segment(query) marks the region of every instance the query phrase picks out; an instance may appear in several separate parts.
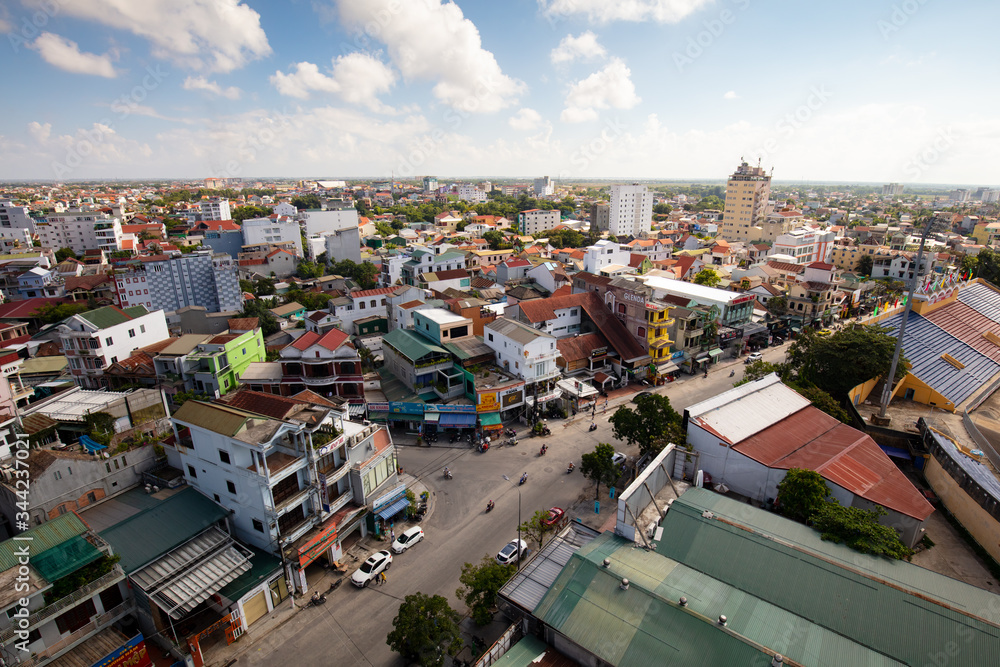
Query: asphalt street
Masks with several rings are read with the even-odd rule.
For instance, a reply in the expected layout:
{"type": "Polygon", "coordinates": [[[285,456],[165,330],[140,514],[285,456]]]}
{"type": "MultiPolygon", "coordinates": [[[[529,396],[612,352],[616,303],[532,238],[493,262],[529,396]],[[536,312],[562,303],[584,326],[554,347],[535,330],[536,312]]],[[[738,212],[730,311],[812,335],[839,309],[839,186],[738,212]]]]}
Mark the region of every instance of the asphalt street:
{"type": "MultiPolygon", "coordinates": [[[[321,607],[302,610],[278,630],[258,639],[237,661],[237,665],[279,665],[292,660],[300,664],[405,665],[385,642],[398,608],[405,596],[415,592],[444,595],[455,610],[465,613],[465,604],[456,598],[462,564],[493,556],[510,540],[516,538],[519,521],[527,520],[535,511],[555,506],[566,508],[571,518],[592,510],[593,487],[579,472],[565,473],[570,460],[579,467],[582,453],[592,451],[598,442],[608,442],[631,457],[639,452],[613,440],[608,419],[617,405],[612,403],[604,415],[598,410],[596,431],[589,433],[590,417],[582,414],[571,420],[549,420],[553,435],[543,438],[521,438],[518,446],[493,448],[482,454],[467,446],[453,447],[441,442],[432,447],[399,446],[399,464],[410,474],[420,478],[433,495],[430,511],[421,524],[427,537],[405,553],[395,556],[385,584],[358,590],[346,581],[328,596],[329,601],[321,607]],[[524,471],[530,475],[527,483],[520,487],[515,483],[524,471]],[[495,509],[487,514],[485,510],[488,499],[495,500],[495,509]],[[442,474],[446,465],[455,473],[449,481],[442,474]],[[550,446],[545,456],[538,456],[542,441],[550,446]]],[[[689,376],[655,390],[669,397],[677,412],[728,389],[743,376],[743,360],[724,360],[710,372],[709,377],[689,376]]],[[[784,358],[784,346],[763,351],[765,360],[778,362],[784,358]]],[[[361,562],[351,562],[350,575],[361,562]]]]}

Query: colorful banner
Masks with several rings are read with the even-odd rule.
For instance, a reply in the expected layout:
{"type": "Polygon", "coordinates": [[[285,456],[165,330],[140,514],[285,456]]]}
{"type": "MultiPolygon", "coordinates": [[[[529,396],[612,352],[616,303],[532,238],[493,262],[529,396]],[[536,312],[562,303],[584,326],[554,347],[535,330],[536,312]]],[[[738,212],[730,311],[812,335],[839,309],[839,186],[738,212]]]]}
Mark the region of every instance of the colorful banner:
{"type": "Polygon", "coordinates": [[[303,568],[318,558],[337,538],[337,522],[331,519],[328,525],[321,530],[320,533],[311,539],[298,550],[299,567],[303,568]]]}
{"type": "Polygon", "coordinates": [[[497,392],[492,392],[479,393],[479,402],[477,406],[477,412],[494,412],[499,410],[498,396],[497,392]]]}
{"type": "Polygon", "coordinates": [[[93,667],[150,667],[152,663],[144,642],[143,634],[139,633],[119,648],[94,664],[93,667]]]}

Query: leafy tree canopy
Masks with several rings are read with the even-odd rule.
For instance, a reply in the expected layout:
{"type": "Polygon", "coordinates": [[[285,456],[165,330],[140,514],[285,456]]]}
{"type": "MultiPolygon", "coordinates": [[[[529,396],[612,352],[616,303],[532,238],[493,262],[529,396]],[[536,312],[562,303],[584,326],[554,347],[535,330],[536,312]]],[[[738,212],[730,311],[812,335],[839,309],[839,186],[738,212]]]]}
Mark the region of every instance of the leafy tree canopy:
{"type": "Polygon", "coordinates": [[[779,509],[785,516],[803,522],[810,520],[829,495],[829,489],[820,474],[811,470],[793,468],[788,471],[783,479],[778,485],[778,493],[779,509]]]}
{"type": "Polygon", "coordinates": [[[870,276],[873,268],[873,259],[871,255],[862,255],[859,258],[857,268],[856,270],[859,275],[866,276],[870,276]]]}
{"type": "Polygon", "coordinates": [[[44,324],[51,324],[59,322],[79,313],[85,312],[88,308],[87,304],[83,303],[61,303],[57,304],[45,304],[36,309],[33,313],[34,316],[39,318],[44,324]]]}
{"type": "Polygon", "coordinates": [[[532,541],[541,549],[543,545],[545,537],[548,533],[553,532],[558,528],[554,525],[550,526],[546,525],[545,521],[548,517],[548,510],[538,510],[527,520],[520,525],[521,531],[528,541],[532,541]]]}
{"type": "Polygon", "coordinates": [[[293,198],[290,203],[299,210],[306,210],[321,209],[321,202],[318,195],[311,193],[293,198]]]}
{"type": "Polygon", "coordinates": [[[845,507],[836,502],[824,501],[812,517],[814,529],[820,531],[822,539],[837,542],[843,542],[847,546],[862,553],[880,555],[899,560],[908,559],[914,552],[904,545],[893,528],[879,523],[879,518],[886,515],[886,511],[880,506],[870,510],[857,507],[845,507]]]}
{"type": "Polygon", "coordinates": [[[605,443],[599,443],[593,452],[582,454],[581,471],[584,477],[595,483],[595,500],[599,498],[599,490],[602,483],[609,486],[615,482],[619,475],[614,465],[612,458],[614,454],[614,449],[612,445],[605,443]]]}
{"type": "Polygon", "coordinates": [[[455,655],[463,646],[459,624],[462,617],[450,607],[446,598],[436,595],[430,596],[419,592],[405,597],[393,622],[393,629],[387,636],[386,643],[407,660],[423,666],[444,665],[446,655],[455,655]]]}
{"type": "Polygon", "coordinates": [[[262,299],[258,298],[244,302],[244,309],[240,312],[239,317],[257,317],[262,330],[262,334],[264,338],[280,331],[280,326],[274,314],[269,311],[276,305],[276,299],[262,299]]]}
{"type": "Polygon", "coordinates": [[[618,408],[609,420],[613,427],[613,434],[616,439],[624,440],[630,445],[638,445],[641,455],[660,452],[668,442],[683,444],[686,437],[682,427],[682,417],[672,407],[668,397],[658,394],[637,395],[635,410],[623,406],[618,408]]]}
{"type": "Polygon", "coordinates": [[[240,223],[247,219],[267,217],[271,215],[272,211],[270,208],[248,205],[238,207],[232,211],[232,217],[235,222],[240,223]]]}
{"type": "Polygon", "coordinates": [[[71,248],[66,247],[56,250],[55,257],[58,264],[70,258],[76,258],[75,252],[71,248]]]}
{"type": "Polygon", "coordinates": [[[692,281],[696,284],[712,287],[716,287],[721,281],[721,279],[715,271],[706,267],[700,270],[695,276],[692,281]]]}
{"type": "MultiPolygon", "coordinates": [[[[800,382],[812,384],[827,392],[837,400],[845,400],[851,388],[878,376],[885,377],[888,373],[897,340],[886,329],[876,326],[846,327],[828,336],[817,336],[810,330],[804,331],[790,346],[787,357],[796,370],[800,382]]],[[[906,375],[906,360],[901,358],[893,383],[906,375]]]]}
{"type": "Polygon", "coordinates": [[[469,608],[473,619],[479,627],[485,625],[492,621],[493,617],[492,611],[496,603],[496,597],[501,587],[513,576],[517,569],[516,563],[501,565],[493,557],[487,556],[478,564],[464,563],[459,580],[463,586],[456,591],[456,597],[463,600],[469,608]]]}

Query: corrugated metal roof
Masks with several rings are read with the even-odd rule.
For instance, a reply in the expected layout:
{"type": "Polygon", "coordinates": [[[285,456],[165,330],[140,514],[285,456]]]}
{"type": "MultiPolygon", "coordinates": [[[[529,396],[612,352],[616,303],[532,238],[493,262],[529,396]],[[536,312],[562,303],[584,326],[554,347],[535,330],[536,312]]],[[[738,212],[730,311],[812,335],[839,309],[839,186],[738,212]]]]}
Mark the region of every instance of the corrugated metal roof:
{"type": "Polygon", "coordinates": [[[973,309],[996,323],[1000,323],[1000,293],[989,285],[984,283],[976,282],[959,290],[959,301],[966,304],[973,309]]]}
{"type": "Polygon", "coordinates": [[[96,309],[79,314],[79,317],[92,324],[99,329],[103,329],[129,321],[134,318],[126,312],[116,306],[104,306],[96,309]]]}
{"type": "Polygon", "coordinates": [[[188,400],[174,414],[174,419],[183,422],[231,437],[235,436],[243,427],[247,420],[253,417],[253,415],[230,407],[218,404],[212,404],[194,400],[188,400]]]}
{"type": "Polygon", "coordinates": [[[402,329],[394,329],[383,336],[383,343],[387,343],[412,361],[416,361],[425,356],[433,353],[448,355],[447,350],[428,342],[419,335],[410,330],[402,329]]]}
{"type": "Polygon", "coordinates": [[[729,390],[687,408],[690,419],[702,427],[727,440],[730,444],[737,443],[771,426],[779,421],[809,405],[810,401],[782,383],[777,375],[773,373],[760,379],[729,390]]]}
{"type": "Polygon", "coordinates": [[[985,332],[991,332],[995,335],[1000,335],[1000,324],[987,317],[961,301],[956,301],[926,315],[926,319],[972,347],[995,362],[1000,362],[1000,348],[982,336],[985,332]]]}
{"type": "Polygon", "coordinates": [[[89,530],[86,524],[75,513],[69,512],[32,528],[18,535],[20,539],[16,540],[10,539],[0,542],[0,571],[5,571],[19,565],[19,557],[16,553],[23,547],[27,547],[29,551],[29,557],[33,557],[73,539],[89,530]]]}
{"type": "Polygon", "coordinates": [[[227,511],[189,487],[101,532],[100,536],[112,546],[115,553],[121,555],[121,564],[126,573],[131,573],[179,546],[228,515],[227,511]]]}
{"type": "MultiPolygon", "coordinates": [[[[856,644],[906,664],[922,665],[956,637],[962,637],[962,664],[993,664],[1000,647],[1000,629],[988,620],[1000,606],[1000,597],[985,592],[971,593],[971,587],[930,572],[918,574],[919,567],[894,561],[896,579],[928,584],[923,591],[875,576],[867,568],[878,560],[837,545],[819,545],[819,534],[807,539],[784,525],[793,522],[741,503],[717,505],[732,514],[703,516],[708,492],[699,489],[688,502],[688,491],[673,503],[663,522],[664,534],[671,537],[658,543],[658,554],[676,560],[689,567],[849,639],[856,644]],[[783,539],[782,530],[800,539],[797,544],[783,539]],[[778,530],[778,534],[766,533],[760,522],[778,530]],[[952,596],[967,603],[961,607],[949,603],[952,596]],[[934,590],[946,593],[948,597],[936,596],[934,590]]],[[[727,615],[734,620],[743,610],[727,615]]]]}
{"type": "Polygon", "coordinates": [[[812,406],[807,407],[768,428],[733,446],[734,450],[770,468],[784,469],[799,468],[817,471],[826,479],[867,500],[921,520],[925,519],[935,510],[873,440],[867,435],[841,422],[812,406]]]}
{"type": "MultiPolygon", "coordinates": [[[[985,385],[1000,371],[1000,365],[929,320],[911,311],[903,337],[903,348],[905,356],[912,363],[911,372],[918,378],[957,406],[971,396],[976,390],[985,385]],[[962,363],[965,368],[959,369],[942,359],[945,352],[962,363]]],[[[887,328],[893,336],[897,335],[902,315],[897,315],[879,324],[887,328]]]]}

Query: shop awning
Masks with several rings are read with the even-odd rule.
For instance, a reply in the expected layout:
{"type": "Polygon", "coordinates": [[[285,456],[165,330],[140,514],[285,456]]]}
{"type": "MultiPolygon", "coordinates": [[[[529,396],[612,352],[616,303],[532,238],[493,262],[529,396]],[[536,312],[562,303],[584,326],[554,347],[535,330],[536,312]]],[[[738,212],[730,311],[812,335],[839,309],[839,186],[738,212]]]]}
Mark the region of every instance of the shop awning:
{"type": "Polygon", "coordinates": [[[388,415],[390,413],[384,412],[370,412],[368,417],[369,421],[387,421],[388,415]]]}
{"type": "Polygon", "coordinates": [[[440,413],[439,422],[439,426],[471,427],[476,425],[476,415],[472,413],[440,413]]]}
{"type": "Polygon", "coordinates": [[[484,413],[480,415],[480,419],[482,426],[486,427],[489,426],[498,426],[502,425],[500,414],[496,411],[491,413],[484,413]]]}
{"type": "Polygon", "coordinates": [[[402,511],[409,505],[409,501],[407,498],[403,497],[378,511],[378,516],[383,519],[389,519],[402,511]]]}
{"type": "Polygon", "coordinates": [[[664,374],[679,371],[679,367],[672,361],[668,361],[657,366],[657,374],[664,374]]]}
{"type": "Polygon", "coordinates": [[[131,578],[155,604],[175,619],[182,618],[223,587],[251,568],[250,558],[252,554],[215,525],[133,574],[131,578]]]}
{"type": "Polygon", "coordinates": [[[361,416],[365,413],[366,405],[362,403],[351,403],[347,405],[348,409],[348,413],[350,417],[354,417],[361,416]]]}
{"type": "Polygon", "coordinates": [[[439,419],[440,413],[436,412],[425,412],[424,417],[424,423],[438,423],[439,419]]]}
{"type": "Polygon", "coordinates": [[[701,353],[700,353],[695,357],[695,361],[701,361],[710,357],[708,352],[703,352],[701,353]]]}
{"type": "Polygon", "coordinates": [[[713,357],[713,358],[717,357],[722,354],[722,350],[718,348],[714,348],[708,351],[709,356],[713,357]]]}

